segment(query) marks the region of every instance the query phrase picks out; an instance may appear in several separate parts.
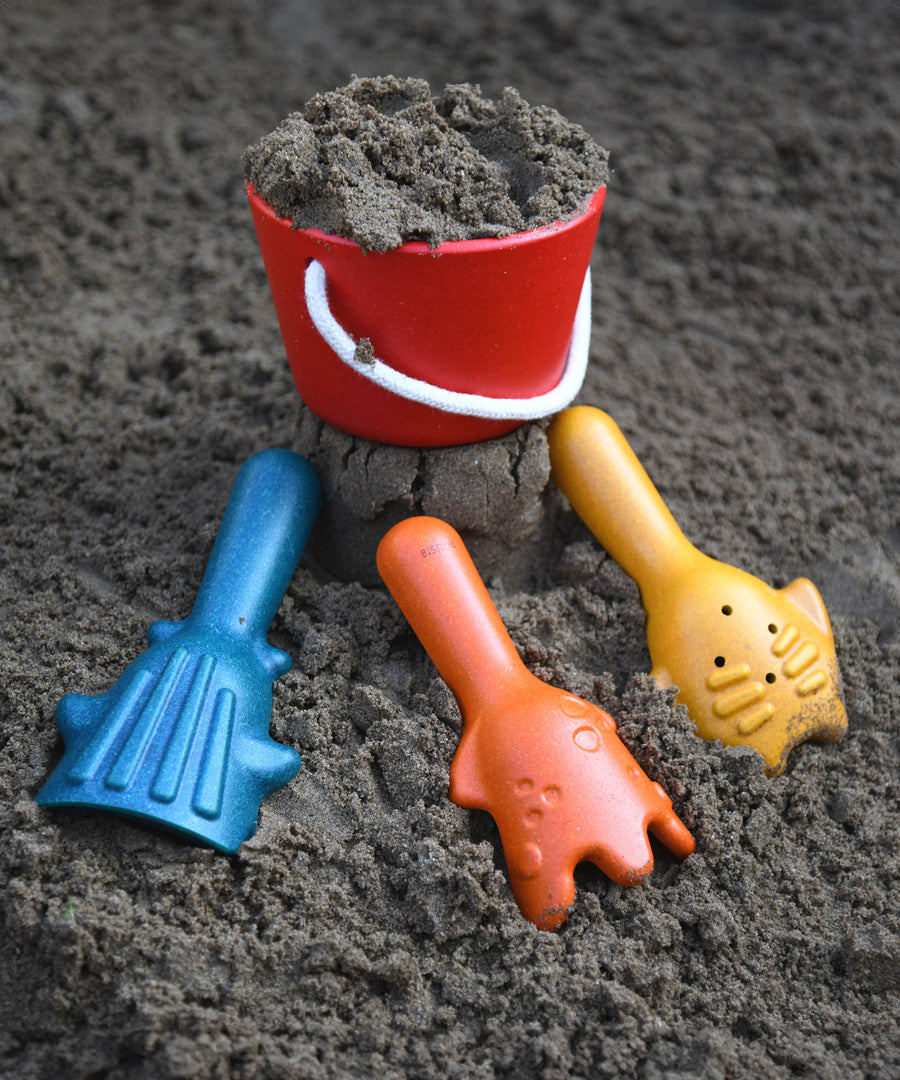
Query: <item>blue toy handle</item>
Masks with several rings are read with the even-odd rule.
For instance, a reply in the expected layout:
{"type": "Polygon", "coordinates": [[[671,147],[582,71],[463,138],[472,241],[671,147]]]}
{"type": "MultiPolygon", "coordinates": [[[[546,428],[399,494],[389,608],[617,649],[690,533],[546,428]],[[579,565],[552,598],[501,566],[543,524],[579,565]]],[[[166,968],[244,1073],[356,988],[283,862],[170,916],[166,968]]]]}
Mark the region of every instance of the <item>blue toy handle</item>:
{"type": "Polygon", "coordinates": [[[302,456],[285,449],[268,449],[251,456],[239,470],[189,619],[192,624],[240,636],[266,635],[299,562],[323,501],[321,485],[315,470],[302,456]]]}

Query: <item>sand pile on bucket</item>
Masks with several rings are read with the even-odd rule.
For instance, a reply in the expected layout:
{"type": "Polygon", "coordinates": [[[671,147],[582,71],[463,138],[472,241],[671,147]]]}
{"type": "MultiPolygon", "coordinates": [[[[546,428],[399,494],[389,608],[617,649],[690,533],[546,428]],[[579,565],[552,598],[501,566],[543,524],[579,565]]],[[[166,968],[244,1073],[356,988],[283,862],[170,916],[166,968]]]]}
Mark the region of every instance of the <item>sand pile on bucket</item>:
{"type": "Polygon", "coordinates": [[[297,229],[313,228],[351,239],[366,250],[387,251],[413,239],[436,246],[445,241],[503,237],[577,215],[594,192],[606,183],[608,155],[585,131],[549,106],[530,106],[514,88],[507,88],[496,103],[483,97],[478,86],[469,84],[448,85],[436,96],[424,80],[389,76],[352,79],[346,87],[317,95],[244,153],[245,176],[279,216],[290,218],[297,229]]]}

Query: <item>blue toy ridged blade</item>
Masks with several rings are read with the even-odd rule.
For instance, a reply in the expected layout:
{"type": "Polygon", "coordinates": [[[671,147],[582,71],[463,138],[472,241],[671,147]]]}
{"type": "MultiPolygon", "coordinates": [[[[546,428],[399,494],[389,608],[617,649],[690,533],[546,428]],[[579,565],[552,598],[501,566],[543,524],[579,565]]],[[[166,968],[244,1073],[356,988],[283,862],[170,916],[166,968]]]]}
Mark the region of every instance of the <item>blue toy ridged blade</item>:
{"type": "Polygon", "coordinates": [[[260,804],[266,796],[289,781],[300,768],[299,754],[269,737],[273,681],[290,668],[290,656],[267,643],[266,634],[296,568],[321,506],[321,487],[313,469],[301,456],[286,450],[266,450],[251,457],[239,472],[191,614],[181,623],[157,622],[148,629],[149,648],[133,662],[108,692],[95,696],[68,694],[57,704],[56,721],[65,745],[65,755],[35,799],[44,807],[111,811],[138,817],[230,853],[255,832],[260,804]]]}

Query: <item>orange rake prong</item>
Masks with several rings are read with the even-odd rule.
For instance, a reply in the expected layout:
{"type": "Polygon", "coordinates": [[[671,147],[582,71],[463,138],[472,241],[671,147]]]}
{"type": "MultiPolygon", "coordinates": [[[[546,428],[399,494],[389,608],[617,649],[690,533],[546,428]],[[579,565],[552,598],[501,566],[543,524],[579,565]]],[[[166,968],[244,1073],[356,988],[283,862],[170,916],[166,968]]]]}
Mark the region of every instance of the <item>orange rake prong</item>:
{"type": "Polygon", "coordinates": [[[638,584],[647,618],[647,636],[653,674],[662,686],[674,686],[703,738],[753,747],[763,756],[769,776],[783,772],[789,750],[805,740],[837,741],[847,729],[831,625],[822,599],[813,583],[801,577],[779,591],[743,571],[706,556],[687,540],[613,419],[599,409],[580,405],[557,415],[548,429],[552,476],[584,522],[607,551],[638,584]]]}
{"type": "Polygon", "coordinates": [[[653,864],[648,829],[682,859],[696,847],[661,786],[648,778],[616,734],[616,723],[606,712],[569,693],[542,682],[524,666],[458,533],[446,523],[432,517],[415,517],[395,525],[380,543],[377,559],[382,578],[456,698],[463,715],[464,731],[450,770],[450,797],[458,806],[490,812],[499,829],[513,891],[523,915],[542,929],[554,930],[565,921],[575,896],[574,871],[578,862],[591,861],[620,885],[634,885],[651,871],[653,864]]]}

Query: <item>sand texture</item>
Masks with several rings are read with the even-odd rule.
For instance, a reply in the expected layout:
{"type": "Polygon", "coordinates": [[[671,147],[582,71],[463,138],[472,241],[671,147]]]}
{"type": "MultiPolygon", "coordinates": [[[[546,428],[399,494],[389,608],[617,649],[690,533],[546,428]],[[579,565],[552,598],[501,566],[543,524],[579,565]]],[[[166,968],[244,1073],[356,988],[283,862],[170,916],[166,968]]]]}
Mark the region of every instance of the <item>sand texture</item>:
{"type": "Polygon", "coordinates": [[[900,8],[891,3],[529,3],[524,0],[207,2],[128,4],[5,0],[0,6],[0,636],[0,1076],[14,1078],[508,1080],[879,1079],[900,1076],[900,405],[898,237],[900,194],[900,8]],[[244,191],[243,152],[317,95],[348,84],[353,74],[476,84],[494,102],[512,85],[526,102],[555,109],[610,151],[609,191],[594,256],[592,362],[580,399],[614,415],[688,537],[704,551],[778,586],[805,575],[819,586],[832,619],[850,728],[842,742],[796,748],[782,777],[767,779],[759,755],[700,741],[684,711],[651,681],[639,593],[548,483],[542,424],[484,446],[477,472],[471,453],[409,451],[331,437],[294,392],[244,191]],[[62,755],[53,712],[63,693],[106,691],[143,648],[149,623],[188,614],[239,464],[265,446],[294,447],[322,467],[328,506],[269,635],[295,662],[276,684],[271,735],[301,752],[302,771],[263,804],[256,836],[231,857],[113,818],[41,810],[33,798],[62,755]],[[668,790],[699,847],[682,865],[657,844],[654,873],[630,890],[583,866],[571,918],[557,934],[540,933],[518,914],[492,819],[448,802],[448,770],[461,733],[457,705],[371,567],[374,530],[419,511],[437,512],[480,534],[489,589],[524,661],[538,676],[608,709],[641,766],[668,790]],[[328,565],[332,534],[361,527],[359,558],[328,565]]]}

